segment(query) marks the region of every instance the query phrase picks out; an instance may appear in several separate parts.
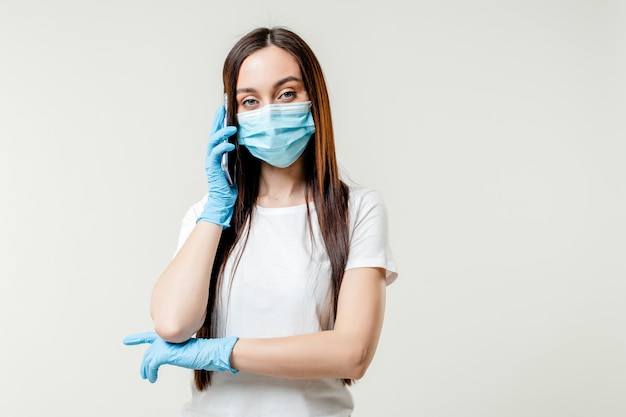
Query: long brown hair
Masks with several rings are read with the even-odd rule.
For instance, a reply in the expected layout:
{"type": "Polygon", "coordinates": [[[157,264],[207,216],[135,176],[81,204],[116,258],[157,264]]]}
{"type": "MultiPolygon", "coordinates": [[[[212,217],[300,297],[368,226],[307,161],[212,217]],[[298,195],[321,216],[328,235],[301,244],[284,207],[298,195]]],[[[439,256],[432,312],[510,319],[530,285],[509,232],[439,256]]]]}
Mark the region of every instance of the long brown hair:
{"type": "MultiPolygon", "coordinates": [[[[242,63],[251,54],[272,44],[281,48],[293,56],[299,64],[305,88],[312,104],[311,108],[316,130],[303,153],[306,187],[306,200],[314,203],[322,236],[331,265],[332,298],[333,316],[336,316],[338,295],[346,264],[349,250],[348,187],[339,177],[329,99],[326,84],[320,64],[309,46],[296,34],[285,28],[276,27],[272,28],[258,28],[250,32],[238,41],[228,54],[223,67],[224,90],[228,96],[228,119],[235,121],[237,107],[235,98],[236,84],[242,63]]],[[[246,224],[251,224],[253,210],[258,196],[260,171],[260,162],[249,153],[245,147],[239,147],[236,142],[236,157],[233,164],[238,190],[238,195],[230,227],[224,230],[221,237],[211,275],[206,320],[196,336],[203,338],[217,337],[216,301],[225,265],[237,241],[245,237],[246,224]]],[[[205,389],[211,384],[211,372],[196,369],[194,376],[195,385],[200,391],[205,389]]],[[[351,380],[344,379],[344,383],[351,384],[351,380]]]]}

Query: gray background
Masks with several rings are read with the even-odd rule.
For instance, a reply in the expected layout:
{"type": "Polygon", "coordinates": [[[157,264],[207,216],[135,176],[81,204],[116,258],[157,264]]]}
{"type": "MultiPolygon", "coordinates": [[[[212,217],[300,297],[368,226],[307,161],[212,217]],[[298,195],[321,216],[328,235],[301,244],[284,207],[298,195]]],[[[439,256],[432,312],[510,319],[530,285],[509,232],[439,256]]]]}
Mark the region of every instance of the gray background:
{"type": "Polygon", "coordinates": [[[123,336],[152,327],[148,311],[151,288],[173,253],[182,215],[206,190],[202,161],[213,113],[221,98],[221,67],[227,52],[240,36],[256,26],[286,25],[308,40],[324,67],[331,94],[340,164],[347,179],[379,190],[388,206],[391,243],[401,278],[389,288],[386,321],[377,356],[364,379],[355,386],[356,416],[626,416],[626,187],[625,140],[626,9],[624,1],[254,1],[0,1],[0,314],[1,326],[0,416],[175,416],[189,394],[187,370],[164,368],[154,386],[138,377],[142,347],[123,347],[123,336]]]}

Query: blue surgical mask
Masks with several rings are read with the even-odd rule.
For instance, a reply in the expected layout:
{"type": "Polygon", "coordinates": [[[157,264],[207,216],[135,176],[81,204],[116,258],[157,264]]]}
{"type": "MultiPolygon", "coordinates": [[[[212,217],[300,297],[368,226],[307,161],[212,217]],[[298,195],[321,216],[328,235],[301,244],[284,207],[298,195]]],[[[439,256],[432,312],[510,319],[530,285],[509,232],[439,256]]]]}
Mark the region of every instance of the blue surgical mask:
{"type": "Polygon", "coordinates": [[[287,167],[297,160],[303,152],[311,136],[316,131],[311,111],[311,101],[303,102],[284,104],[275,104],[267,105],[259,109],[237,114],[238,122],[238,142],[247,148],[253,156],[264,161],[273,166],[281,168],[287,167]]]}

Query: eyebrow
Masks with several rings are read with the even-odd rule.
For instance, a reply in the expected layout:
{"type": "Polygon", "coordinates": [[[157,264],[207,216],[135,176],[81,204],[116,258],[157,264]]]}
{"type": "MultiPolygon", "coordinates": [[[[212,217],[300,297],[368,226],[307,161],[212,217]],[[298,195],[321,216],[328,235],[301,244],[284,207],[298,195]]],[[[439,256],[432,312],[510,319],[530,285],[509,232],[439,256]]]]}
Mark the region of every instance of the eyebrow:
{"type": "Polygon", "coordinates": [[[290,81],[296,81],[302,83],[302,81],[300,78],[293,76],[288,76],[274,83],[273,87],[274,89],[279,87],[284,84],[290,81]]]}
{"type": "MultiPolygon", "coordinates": [[[[302,83],[302,81],[300,78],[293,76],[288,76],[279,80],[275,83],[273,84],[272,88],[275,89],[286,83],[290,81],[296,81],[302,83]]],[[[243,93],[256,93],[257,91],[253,88],[241,88],[236,90],[236,94],[243,93]]]]}

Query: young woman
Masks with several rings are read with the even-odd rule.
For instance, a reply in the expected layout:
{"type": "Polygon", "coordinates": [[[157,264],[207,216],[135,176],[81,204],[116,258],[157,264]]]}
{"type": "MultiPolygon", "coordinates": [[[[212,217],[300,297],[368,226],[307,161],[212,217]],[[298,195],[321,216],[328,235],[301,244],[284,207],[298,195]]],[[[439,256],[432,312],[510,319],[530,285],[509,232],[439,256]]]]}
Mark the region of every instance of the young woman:
{"type": "Polygon", "coordinates": [[[208,181],[208,194],[188,211],[183,222],[177,253],[154,287],[151,310],[155,331],[126,337],[125,344],[151,343],[142,360],[142,377],[155,382],[159,365],[170,364],[195,370],[191,399],[183,408],[182,416],[350,416],[354,405],[346,385],[363,376],[375,353],[383,321],[386,286],[398,276],[388,247],[385,206],[375,191],[345,184],[338,175],[329,98],[321,67],[308,45],[296,34],[283,28],[258,28],[247,34],[231,50],[224,63],[223,78],[228,107],[216,111],[205,163],[208,181]],[[220,163],[225,153],[231,161],[234,186],[230,186],[220,163]],[[229,125],[222,125],[227,112],[229,125]]]}

